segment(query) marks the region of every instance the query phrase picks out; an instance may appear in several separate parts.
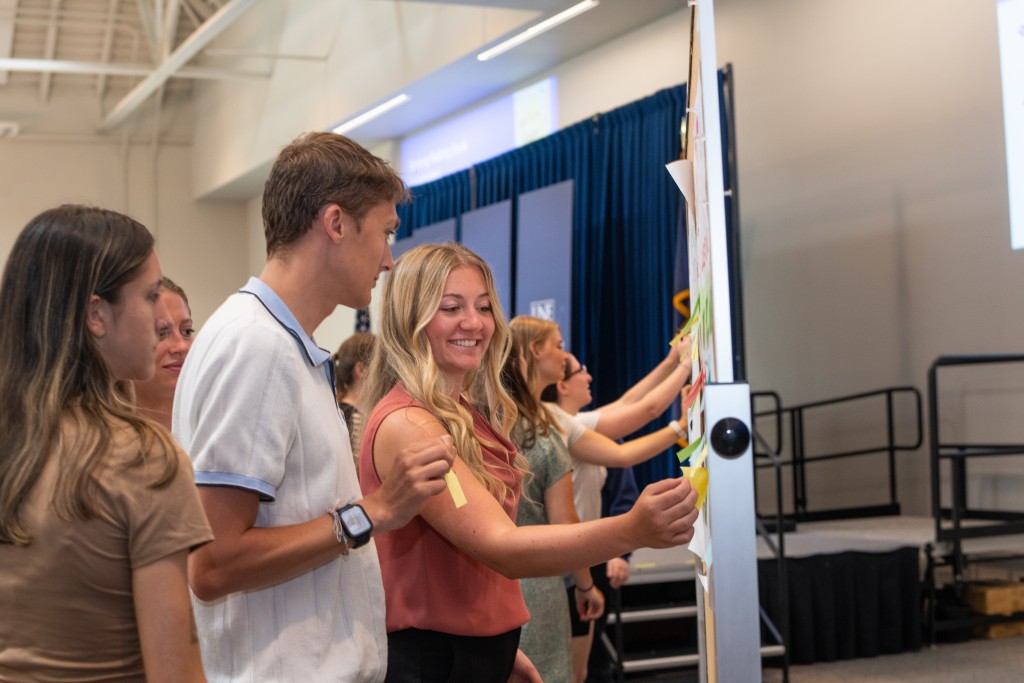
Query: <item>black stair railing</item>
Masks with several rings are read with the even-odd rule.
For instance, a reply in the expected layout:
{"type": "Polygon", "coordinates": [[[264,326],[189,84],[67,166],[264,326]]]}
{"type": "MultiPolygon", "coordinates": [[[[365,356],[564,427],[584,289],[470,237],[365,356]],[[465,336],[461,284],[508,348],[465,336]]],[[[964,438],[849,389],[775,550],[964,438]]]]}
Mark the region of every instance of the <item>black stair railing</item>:
{"type": "Polygon", "coordinates": [[[999,364],[1008,365],[1024,363],[1024,354],[994,354],[990,355],[947,355],[939,357],[930,367],[928,377],[929,430],[931,455],[932,512],[936,527],[936,540],[949,542],[952,547],[951,565],[958,590],[963,580],[964,558],[963,539],[1016,534],[1024,534],[1024,511],[984,509],[971,506],[967,498],[968,462],[981,458],[986,458],[1024,455],[1024,444],[994,443],[961,439],[944,441],[938,431],[942,416],[939,398],[939,381],[941,368],[972,366],[977,367],[999,364]],[[941,472],[943,463],[949,464],[949,506],[943,506],[941,472]],[[973,520],[971,526],[963,526],[965,520],[973,520]]]}
{"type": "Polygon", "coordinates": [[[781,465],[755,457],[755,469],[786,467],[791,469],[792,489],[791,511],[785,513],[785,518],[797,523],[801,522],[889,515],[898,515],[900,511],[897,493],[896,457],[899,452],[915,451],[921,447],[923,440],[921,392],[914,387],[903,386],[887,388],[792,406],[781,406],[773,392],[756,392],[755,397],[774,397],[777,403],[773,408],[754,412],[754,419],[775,419],[777,444],[773,450],[770,446],[765,450],[781,452],[785,427],[788,426],[789,458],[781,460],[781,465]],[[887,458],[888,501],[880,504],[839,508],[813,509],[809,498],[807,480],[807,466],[830,461],[868,456],[885,454],[887,458]],[[883,397],[885,433],[882,444],[866,448],[810,453],[807,447],[807,425],[821,409],[875,400],[883,397]],[[911,443],[897,443],[895,405],[900,396],[908,396],[913,399],[913,426],[916,436],[911,443]]]}

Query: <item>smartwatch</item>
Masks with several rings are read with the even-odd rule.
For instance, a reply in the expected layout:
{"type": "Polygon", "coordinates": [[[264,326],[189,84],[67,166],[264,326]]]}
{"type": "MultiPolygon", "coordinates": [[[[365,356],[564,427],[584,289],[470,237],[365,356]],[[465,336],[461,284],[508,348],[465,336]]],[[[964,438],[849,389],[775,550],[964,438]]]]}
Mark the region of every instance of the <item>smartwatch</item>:
{"type": "Polygon", "coordinates": [[[353,549],[363,546],[370,540],[373,524],[361,506],[357,504],[348,504],[337,509],[337,514],[349,547],[353,549]]]}

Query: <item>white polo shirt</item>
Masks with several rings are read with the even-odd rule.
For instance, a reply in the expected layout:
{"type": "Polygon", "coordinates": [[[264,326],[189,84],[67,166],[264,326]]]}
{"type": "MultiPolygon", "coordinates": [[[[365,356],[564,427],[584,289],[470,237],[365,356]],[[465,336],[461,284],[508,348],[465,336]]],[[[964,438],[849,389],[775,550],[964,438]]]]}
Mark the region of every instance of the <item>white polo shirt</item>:
{"type": "MultiPolygon", "coordinates": [[[[240,487],[260,494],[256,527],[275,527],[305,522],[324,514],[336,500],[349,501],[361,497],[347,430],[335,398],[330,353],[316,346],[274,291],[257,278],[253,278],[221,306],[203,327],[187,357],[177,386],[173,417],[173,433],[193,460],[197,485],[240,487]]],[[[387,661],[383,587],[375,547],[371,544],[289,581],[263,589],[233,594],[210,603],[194,599],[204,665],[209,681],[302,681],[382,681],[387,661]]]]}

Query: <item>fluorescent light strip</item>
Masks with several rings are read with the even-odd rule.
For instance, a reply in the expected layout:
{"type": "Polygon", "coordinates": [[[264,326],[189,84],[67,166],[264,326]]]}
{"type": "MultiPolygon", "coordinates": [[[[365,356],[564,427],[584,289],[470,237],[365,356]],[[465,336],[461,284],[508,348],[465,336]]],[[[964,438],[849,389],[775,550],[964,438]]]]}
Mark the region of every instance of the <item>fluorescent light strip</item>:
{"type": "Polygon", "coordinates": [[[599,0],[584,0],[538,24],[537,24],[485,51],[476,55],[479,62],[487,61],[506,52],[531,39],[599,5],[599,0]]]}
{"type": "Polygon", "coordinates": [[[405,103],[410,100],[410,96],[403,93],[351,119],[340,124],[332,130],[337,134],[344,134],[357,128],[377,118],[387,112],[405,103]]]}

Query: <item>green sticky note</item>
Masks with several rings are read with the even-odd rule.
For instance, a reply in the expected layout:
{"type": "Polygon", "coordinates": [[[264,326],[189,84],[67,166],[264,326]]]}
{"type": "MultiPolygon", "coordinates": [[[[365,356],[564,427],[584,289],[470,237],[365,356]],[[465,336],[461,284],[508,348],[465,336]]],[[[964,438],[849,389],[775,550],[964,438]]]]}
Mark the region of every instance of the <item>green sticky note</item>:
{"type": "Polygon", "coordinates": [[[701,446],[703,442],[703,436],[694,442],[689,444],[677,453],[677,457],[681,464],[686,462],[701,446]]]}

